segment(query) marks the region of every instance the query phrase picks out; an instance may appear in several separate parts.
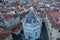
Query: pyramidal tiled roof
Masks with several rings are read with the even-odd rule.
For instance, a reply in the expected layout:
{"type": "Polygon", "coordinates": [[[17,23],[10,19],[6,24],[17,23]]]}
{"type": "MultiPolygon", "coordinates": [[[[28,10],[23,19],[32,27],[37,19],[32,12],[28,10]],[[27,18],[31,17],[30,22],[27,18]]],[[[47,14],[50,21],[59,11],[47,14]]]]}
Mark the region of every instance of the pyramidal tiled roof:
{"type": "Polygon", "coordinates": [[[32,11],[28,13],[25,18],[26,18],[25,22],[29,24],[33,24],[39,22],[40,18],[39,20],[39,16],[34,12],[32,11]]]}
{"type": "Polygon", "coordinates": [[[23,24],[31,25],[35,25],[40,23],[41,22],[41,18],[35,13],[37,12],[35,12],[33,7],[30,7],[30,9],[28,13],[24,18],[22,21],[23,24]]]}

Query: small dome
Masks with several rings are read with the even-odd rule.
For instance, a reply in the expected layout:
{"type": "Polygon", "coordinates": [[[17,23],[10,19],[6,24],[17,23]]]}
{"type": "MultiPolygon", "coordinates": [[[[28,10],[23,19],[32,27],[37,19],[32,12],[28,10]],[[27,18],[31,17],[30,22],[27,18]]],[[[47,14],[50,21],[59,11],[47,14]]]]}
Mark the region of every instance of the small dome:
{"type": "Polygon", "coordinates": [[[32,7],[30,7],[30,11],[33,11],[35,9],[32,7]]]}

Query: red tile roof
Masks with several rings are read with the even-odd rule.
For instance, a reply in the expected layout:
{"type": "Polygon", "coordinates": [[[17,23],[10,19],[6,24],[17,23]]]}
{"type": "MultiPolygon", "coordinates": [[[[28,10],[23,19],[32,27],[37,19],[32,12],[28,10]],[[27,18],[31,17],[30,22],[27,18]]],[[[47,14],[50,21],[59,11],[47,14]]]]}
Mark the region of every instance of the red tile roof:
{"type": "Polygon", "coordinates": [[[50,12],[52,11],[47,11],[47,14],[51,22],[53,27],[56,28],[60,28],[60,22],[59,24],[60,20],[57,18],[60,17],[60,12],[56,11],[50,12]]]}
{"type": "Polygon", "coordinates": [[[19,15],[18,14],[14,14],[14,18],[17,18],[19,15]]]}
{"type": "Polygon", "coordinates": [[[11,15],[5,15],[5,19],[8,20],[14,17],[11,15]]]}
{"type": "Polygon", "coordinates": [[[0,31],[0,40],[5,40],[11,32],[7,30],[4,29],[0,31]]]}
{"type": "Polygon", "coordinates": [[[17,33],[22,30],[22,25],[20,23],[15,29],[14,28],[12,32],[15,34],[19,34],[17,33]]]}

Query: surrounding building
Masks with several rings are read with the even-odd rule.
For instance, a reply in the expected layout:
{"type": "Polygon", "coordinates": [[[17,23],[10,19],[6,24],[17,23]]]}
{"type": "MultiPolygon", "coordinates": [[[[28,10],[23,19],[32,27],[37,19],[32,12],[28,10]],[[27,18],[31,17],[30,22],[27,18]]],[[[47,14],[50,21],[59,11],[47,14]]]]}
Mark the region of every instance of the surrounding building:
{"type": "Polygon", "coordinates": [[[26,38],[27,40],[36,40],[36,39],[39,39],[42,38],[42,39],[45,39],[45,40],[48,39],[48,36],[49,36],[49,40],[60,40],[60,27],[59,26],[60,26],[60,0],[2,0],[4,2],[0,3],[0,40],[15,40],[16,39],[16,40],[22,40],[22,39],[25,40],[26,38]],[[44,27],[42,27],[43,22],[45,24],[43,25],[44,27]],[[44,29],[45,26],[44,25],[46,24],[46,28],[44,29]],[[48,35],[47,36],[45,34],[47,34],[48,31],[48,35]],[[22,30],[22,34],[20,34],[22,30]],[[42,28],[43,30],[41,31],[42,28]],[[45,29],[47,29],[46,31],[45,29]],[[42,34],[42,37],[41,34],[42,34]],[[18,38],[17,38],[18,35],[18,38]],[[31,6],[33,6],[31,7],[31,6]],[[12,38],[12,37],[14,37],[12,38]],[[21,22],[22,22],[22,23],[21,22]],[[45,22],[45,23],[44,22],[45,22]],[[8,30],[7,30],[8,29],[8,30]],[[44,31],[43,31],[44,30],[44,31]],[[46,32],[46,33],[45,32],[46,32]],[[45,33],[45,34],[44,33],[45,33]],[[21,37],[20,37],[21,36],[21,37]],[[46,37],[45,36],[46,36],[46,37]],[[24,38],[25,37],[25,38],[24,38]],[[13,38],[14,38],[14,39],[13,38]],[[16,38],[17,38],[17,39],[16,38]]]}
{"type": "Polygon", "coordinates": [[[33,7],[30,7],[29,13],[28,13],[22,21],[24,34],[25,35],[25,39],[31,40],[35,40],[39,38],[40,38],[40,36],[42,24],[41,25],[42,21],[41,18],[37,15],[35,13],[33,7]]]}
{"type": "Polygon", "coordinates": [[[3,40],[13,40],[13,39],[11,34],[9,34],[6,39],[3,40]]]}
{"type": "Polygon", "coordinates": [[[0,26],[4,27],[4,24],[3,17],[2,13],[0,13],[0,26]]]}
{"type": "Polygon", "coordinates": [[[17,26],[20,21],[20,16],[13,11],[9,11],[11,12],[6,12],[4,16],[3,14],[4,18],[3,20],[4,20],[5,27],[4,28],[11,30],[17,26]]]}
{"type": "Polygon", "coordinates": [[[13,40],[22,40],[21,36],[22,36],[23,31],[22,28],[22,24],[19,24],[17,27],[12,30],[12,34],[13,40]]]}
{"type": "Polygon", "coordinates": [[[2,0],[3,2],[7,2],[5,1],[10,2],[15,2],[20,0],[2,0]]]}
{"type": "MultiPolygon", "coordinates": [[[[4,3],[1,4],[4,6],[0,8],[0,24],[1,22],[0,26],[2,26],[2,27],[7,29],[10,30],[14,29],[20,22],[20,16],[18,12],[19,11],[15,11],[19,9],[16,8],[16,6],[10,6],[15,4],[12,4],[10,5],[9,3],[5,5],[3,5],[4,3]]],[[[19,6],[17,6],[17,7],[18,7],[19,6]]]]}
{"type": "Polygon", "coordinates": [[[13,40],[12,36],[10,31],[0,28],[0,40],[13,40]]]}
{"type": "MultiPolygon", "coordinates": [[[[48,32],[49,40],[60,40],[60,11],[59,10],[57,11],[51,10],[47,10],[46,13],[46,17],[45,21],[47,30],[48,32]]],[[[55,10],[56,10],[56,9],[55,8],[55,10]]]]}

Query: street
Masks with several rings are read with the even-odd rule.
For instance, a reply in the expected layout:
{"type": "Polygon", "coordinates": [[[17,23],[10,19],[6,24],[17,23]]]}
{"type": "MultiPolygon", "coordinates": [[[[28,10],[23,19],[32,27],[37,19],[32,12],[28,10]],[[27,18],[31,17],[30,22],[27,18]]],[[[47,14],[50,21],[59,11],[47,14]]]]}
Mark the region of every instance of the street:
{"type": "Polygon", "coordinates": [[[44,22],[43,21],[42,26],[41,35],[40,40],[49,40],[46,27],[44,22]]]}

